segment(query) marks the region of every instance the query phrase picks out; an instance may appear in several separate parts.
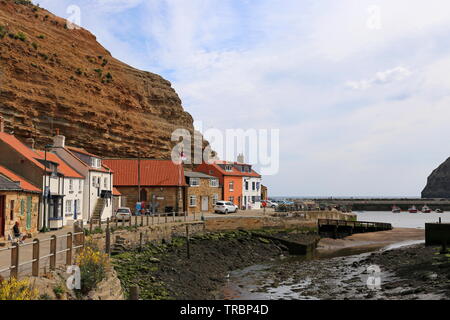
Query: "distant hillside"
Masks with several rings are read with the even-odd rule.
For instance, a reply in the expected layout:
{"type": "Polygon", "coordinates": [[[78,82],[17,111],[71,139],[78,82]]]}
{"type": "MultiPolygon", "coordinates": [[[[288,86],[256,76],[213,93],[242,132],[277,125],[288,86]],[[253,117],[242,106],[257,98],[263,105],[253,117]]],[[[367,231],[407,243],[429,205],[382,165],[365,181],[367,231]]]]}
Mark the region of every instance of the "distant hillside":
{"type": "Polygon", "coordinates": [[[428,179],[428,183],[422,193],[422,198],[450,198],[450,157],[442,164],[436,169],[431,174],[428,179]]]}

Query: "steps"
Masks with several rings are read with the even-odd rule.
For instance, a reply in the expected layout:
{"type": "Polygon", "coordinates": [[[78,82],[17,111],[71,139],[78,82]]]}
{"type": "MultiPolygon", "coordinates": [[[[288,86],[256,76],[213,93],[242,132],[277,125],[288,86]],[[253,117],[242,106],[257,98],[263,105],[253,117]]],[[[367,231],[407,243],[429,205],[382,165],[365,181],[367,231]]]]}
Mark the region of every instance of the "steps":
{"type": "Polygon", "coordinates": [[[106,203],[105,204],[106,199],[98,199],[92,216],[91,219],[93,223],[97,222],[100,220],[104,210],[106,203]]]}

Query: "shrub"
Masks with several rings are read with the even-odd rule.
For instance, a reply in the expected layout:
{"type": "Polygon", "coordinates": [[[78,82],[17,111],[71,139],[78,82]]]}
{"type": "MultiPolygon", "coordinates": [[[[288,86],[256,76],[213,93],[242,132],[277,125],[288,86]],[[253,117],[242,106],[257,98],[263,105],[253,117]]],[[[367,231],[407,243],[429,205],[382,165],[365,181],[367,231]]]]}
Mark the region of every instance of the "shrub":
{"type": "Polygon", "coordinates": [[[34,42],[33,41],[32,45],[35,50],[39,49],[38,48],[38,44],[34,42]]]}
{"type": "Polygon", "coordinates": [[[15,39],[17,39],[21,41],[25,41],[26,39],[26,35],[22,32],[18,32],[15,37],[15,39]]]}
{"type": "Polygon", "coordinates": [[[29,279],[18,280],[14,278],[9,279],[11,280],[4,280],[0,282],[0,300],[37,300],[39,296],[38,295],[38,291],[31,286],[29,279]]]}
{"type": "Polygon", "coordinates": [[[4,26],[0,26],[0,39],[3,39],[7,32],[5,27],[4,26]]]}
{"type": "Polygon", "coordinates": [[[80,68],[76,68],[78,69],[74,72],[78,75],[82,75],[83,73],[81,69],[80,68]]]}
{"type": "Polygon", "coordinates": [[[55,295],[58,299],[62,299],[60,298],[64,295],[65,291],[64,287],[60,285],[59,285],[55,287],[54,286],[53,291],[55,295]]]}
{"type": "Polygon", "coordinates": [[[107,59],[103,59],[102,66],[103,67],[107,65],[108,64],[108,60],[107,59]]]}
{"type": "Polygon", "coordinates": [[[106,254],[102,253],[97,249],[93,248],[89,246],[85,246],[75,260],[77,265],[80,267],[81,275],[81,293],[86,294],[93,290],[99,282],[100,282],[105,278],[106,274],[106,270],[109,264],[108,257],[106,254]]]}
{"type": "Polygon", "coordinates": [[[42,34],[41,34],[37,37],[40,39],[45,39],[45,36],[42,34]]]}

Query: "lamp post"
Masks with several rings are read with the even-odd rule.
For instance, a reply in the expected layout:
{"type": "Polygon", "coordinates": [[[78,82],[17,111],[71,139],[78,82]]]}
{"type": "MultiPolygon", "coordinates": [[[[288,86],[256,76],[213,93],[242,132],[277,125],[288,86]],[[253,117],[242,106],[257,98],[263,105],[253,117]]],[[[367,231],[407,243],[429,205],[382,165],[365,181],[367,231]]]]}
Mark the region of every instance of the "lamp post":
{"type": "Polygon", "coordinates": [[[44,209],[43,222],[43,226],[42,230],[43,232],[47,232],[47,207],[49,202],[50,190],[47,190],[47,149],[50,149],[54,146],[50,145],[46,145],[44,148],[44,175],[43,173],[44,181],[44,209]]]}

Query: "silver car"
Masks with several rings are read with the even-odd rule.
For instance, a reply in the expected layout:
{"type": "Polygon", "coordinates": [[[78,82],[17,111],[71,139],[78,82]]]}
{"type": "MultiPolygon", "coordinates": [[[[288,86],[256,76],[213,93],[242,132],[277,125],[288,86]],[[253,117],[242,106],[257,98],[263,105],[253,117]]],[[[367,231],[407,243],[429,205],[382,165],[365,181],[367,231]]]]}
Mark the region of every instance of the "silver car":
{"type": "Polygon", "coordinates": [[[131,209],[126,207],[120,207],[116,212],[116,220],[121,221],[129,221],[131,218],[132,212],[131,214],[131,209]]]}
{"type": "Polygon", "coordinates": [[[214,209],[215,213],[221,213],[225,214],[232,213],[236,213],[238,210],[238,206],[235,205],[231,202],[223,201],[219,201],[215,204],[214,209]]]}

